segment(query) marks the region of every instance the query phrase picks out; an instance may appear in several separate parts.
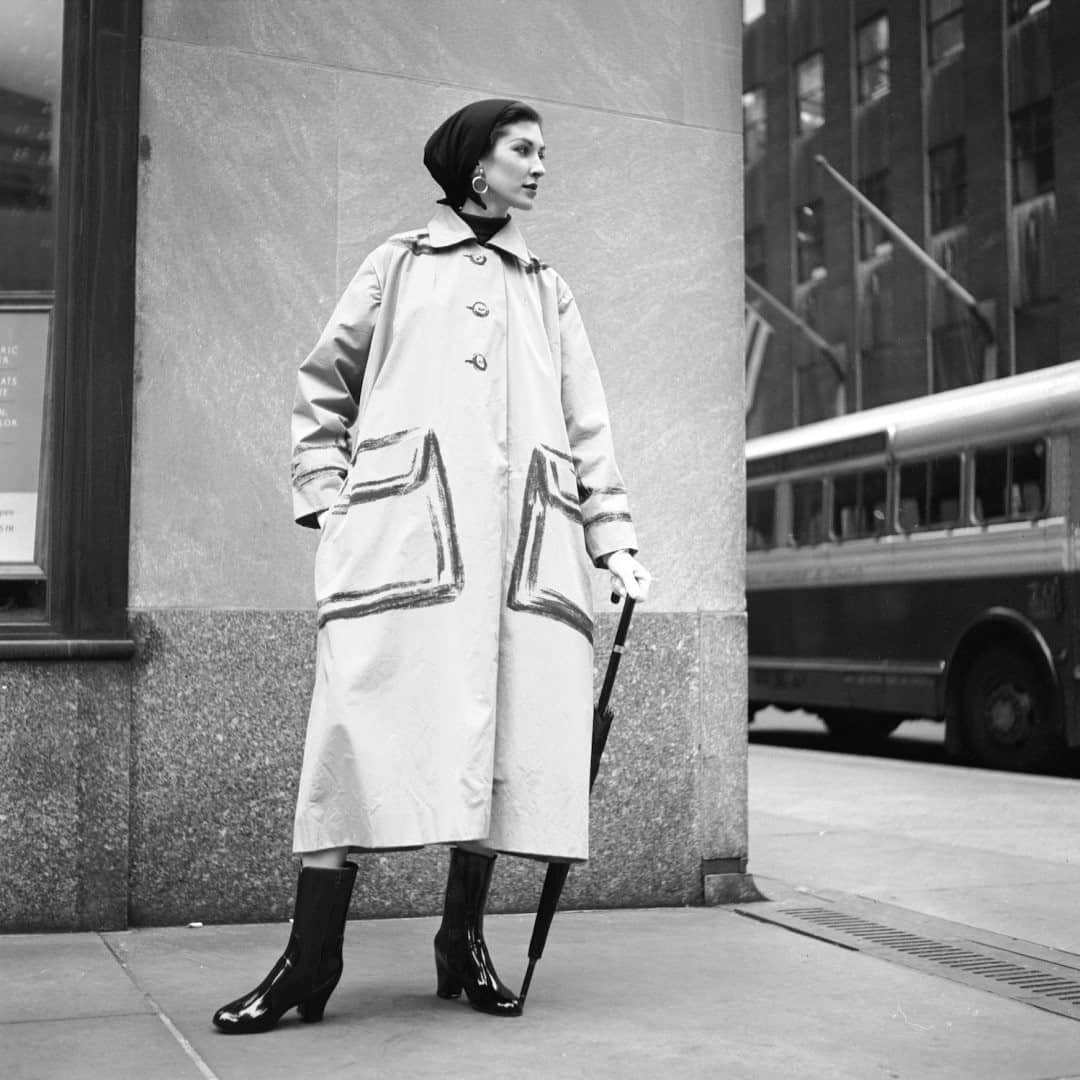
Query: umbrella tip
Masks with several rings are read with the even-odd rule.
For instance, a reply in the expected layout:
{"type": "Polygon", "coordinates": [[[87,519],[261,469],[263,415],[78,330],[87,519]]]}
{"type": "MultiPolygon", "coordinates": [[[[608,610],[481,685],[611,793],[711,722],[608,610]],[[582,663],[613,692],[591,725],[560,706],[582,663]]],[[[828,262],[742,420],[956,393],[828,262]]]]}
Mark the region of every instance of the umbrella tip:
{"type": "Polygon", "coordinates": [[[519,1005],[523,1010],[525,1001],[532,979],[536,963],[535,958],[530,958],[527,969],[518,998],[519,1005]]]}

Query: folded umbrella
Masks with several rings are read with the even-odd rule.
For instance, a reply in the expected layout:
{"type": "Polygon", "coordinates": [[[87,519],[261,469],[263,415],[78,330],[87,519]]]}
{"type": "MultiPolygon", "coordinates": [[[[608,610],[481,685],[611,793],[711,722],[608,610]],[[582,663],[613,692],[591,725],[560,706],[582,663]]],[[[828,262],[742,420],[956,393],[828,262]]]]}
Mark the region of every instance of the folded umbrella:
{"type": "MultiPolygon", "coordinates": [[[[629,595],[625,599],[599,698],[593,712],[592,744],[590,768],[590,791],[596,779],[613,718],[613,712],[609,703],[617,671],[624,649],[635,602],[629,595]]],[[[569,872],[570,862],[549,863],[547,870],[528,951],[529,963],[519,996],[519,1003],[523,1008],[536,964],[542,955],[557,906],[569,872]]]]}

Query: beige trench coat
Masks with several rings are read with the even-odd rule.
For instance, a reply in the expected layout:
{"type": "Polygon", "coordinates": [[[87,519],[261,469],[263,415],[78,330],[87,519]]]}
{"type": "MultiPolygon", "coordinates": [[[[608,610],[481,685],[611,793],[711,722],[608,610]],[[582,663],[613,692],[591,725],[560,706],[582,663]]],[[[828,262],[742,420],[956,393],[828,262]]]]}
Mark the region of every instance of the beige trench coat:
{"type": "Polygon", "coordinates": [[[295,519],[314,528],[317,512],[327,508],[315,563],[318,638],[317,665],[295,821],[295,851],[344,846],[374,849],[481,839],[503,852],[576,860],[588,855],[588,775],[592,702],[592,627],[589,561],[636,544],[623,482],[614,459],[606,405],[592,352],[574,299],[559,275],[531,254],[513,220],[483,246],[454,211],[443,205],[425,229],[394,236],[365,259],[300,372],[293,419],[295,519]]]}

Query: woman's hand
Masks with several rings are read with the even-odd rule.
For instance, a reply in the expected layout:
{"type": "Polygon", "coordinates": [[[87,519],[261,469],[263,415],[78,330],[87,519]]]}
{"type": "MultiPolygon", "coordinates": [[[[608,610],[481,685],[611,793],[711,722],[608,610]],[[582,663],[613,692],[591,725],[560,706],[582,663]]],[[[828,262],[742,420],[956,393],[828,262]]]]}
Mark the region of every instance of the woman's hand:
{"type": "Polygon", "coordinates": [[[619,550],[608,556],[606,565],[611,575],[612,602],[625,595],[636,601],[645,601],[647,597],[652,578],[648,570],[628,550],[619,550]]]}

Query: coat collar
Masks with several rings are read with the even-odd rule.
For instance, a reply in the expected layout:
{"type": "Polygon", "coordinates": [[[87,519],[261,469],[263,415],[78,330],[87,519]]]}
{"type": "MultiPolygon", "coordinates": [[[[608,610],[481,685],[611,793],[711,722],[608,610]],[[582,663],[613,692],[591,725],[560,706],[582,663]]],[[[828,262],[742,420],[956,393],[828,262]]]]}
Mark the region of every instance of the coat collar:
{"type": "MultiPolygon", "coordinates": [[[[434,216],[428,224],[428,243],[434,248],[446,248],[462,243],[476,240],[475,234],[466,222],[450,207],[440,203],[434,216]]],[[[522,263],[527,265],[533,262],[523,236],[512,217],[488,242],[489,246],[495,247],[515,257],[522,263]]]]}

